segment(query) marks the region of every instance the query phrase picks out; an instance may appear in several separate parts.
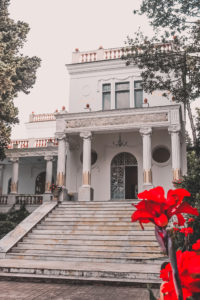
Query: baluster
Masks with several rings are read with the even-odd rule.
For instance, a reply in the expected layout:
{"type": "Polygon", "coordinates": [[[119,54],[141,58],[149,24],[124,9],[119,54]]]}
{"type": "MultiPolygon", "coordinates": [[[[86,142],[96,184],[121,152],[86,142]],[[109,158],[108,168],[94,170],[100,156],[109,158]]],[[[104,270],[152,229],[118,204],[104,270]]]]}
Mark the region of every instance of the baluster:
{"type": "Polygon", "coordinates": [[[94,61],[96,61],[96,53],[94,53],[94,61]]]}
{"type": "Polygon", "coordinates": [[[116,59],[116,50],[112,51],[114,52],[114,59],[116,59]]]}

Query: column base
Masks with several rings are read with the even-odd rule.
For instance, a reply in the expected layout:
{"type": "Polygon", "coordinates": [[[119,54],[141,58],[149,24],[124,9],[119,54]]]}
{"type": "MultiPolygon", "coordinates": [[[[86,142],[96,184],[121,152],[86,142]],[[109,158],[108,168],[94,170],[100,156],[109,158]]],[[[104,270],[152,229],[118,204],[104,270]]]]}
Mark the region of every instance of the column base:
{"type": "Polygon", "coordinates": [[[9,193],[8,198],[7,204],[10,205],[15,205],[16,203],[16,195],[18,194],[10,194],[9,193]]]}
{"type": "Polygon", "coordinates": [[[62,190],[59,195],[58,200],[60,202],[67,201],[68,199],[68,190],[64,187],[62,187],[62,190]]]}
{"type": "Polygon", "coordinates": [[[50,202],[52,198],[52,193],[46,193],[44,194],[43,195],[43,203],[48,202],[50,202]]]}
{"type": "Polygon", "coordinates": [[[83,185],[79,188],[78,197],[78,201],[92,201],[93,199],[94,192],[93,188],[89,185],[83,185]]]}

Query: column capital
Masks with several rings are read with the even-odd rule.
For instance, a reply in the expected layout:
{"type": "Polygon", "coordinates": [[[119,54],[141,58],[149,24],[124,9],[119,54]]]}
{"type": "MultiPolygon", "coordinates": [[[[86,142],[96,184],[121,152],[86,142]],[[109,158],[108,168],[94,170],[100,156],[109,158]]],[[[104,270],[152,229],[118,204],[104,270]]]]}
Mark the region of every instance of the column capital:
{"type": "Polygon", "coordinates": [[[48,161],[52,161],[53,160],[53,156],[49,155],[45,155],[44,158],[44,160],[48,161]]]}
{"type": "Polygon", "coordinates": [[[84,131],[86,132],[81,132],[80,135],[81,138],[87,139],[91,139],[92,135],[93,134],[89,131],[84,131]]]}
{"type": "Polygon", "coordinates": [[[151,135],[152,133],[152,128],[150,127],[142,127],[142,129],[141,127],[139,131],[141,135],[151,135]]]}
{"type": "Polygon", "coordinates": [[[8,159],[10,160],[9,161],[13,163],[18,162],[19,162],[19,157],[12,157],[8,159]]]}
{"type": "Polygon", "coordinates": [[[68,140],[68,135],[66,135],[66,134],[62,132],[63,133],[56,133],[55,135],[56,139],[61,140],[68,140]]]}
{"type": "Polygon", "coordinates": [[[168,127],[168,131],[170,134],[173,133],[179,133],[181,129],[180,124],[176,125],[172,125],[168,127]]]}

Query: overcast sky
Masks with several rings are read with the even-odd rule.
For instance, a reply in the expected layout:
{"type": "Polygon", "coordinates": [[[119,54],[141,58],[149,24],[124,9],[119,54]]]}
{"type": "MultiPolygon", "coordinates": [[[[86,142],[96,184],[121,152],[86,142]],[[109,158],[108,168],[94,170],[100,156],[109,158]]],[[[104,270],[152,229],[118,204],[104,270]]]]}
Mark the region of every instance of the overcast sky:
{"type": "Polygon", "coordinates": [[[28,122],[28,116],[32,111],[36,113],[54,112],[57,109],[61,109],[62,105],[67,106],[69,91],[69,79],[65,65],[71,62],[71,55],[75,48],[79,48],[80,51],[91,50],[95,50],[102,46],[105,48],[118,47],[123,46],[126,39],[127,35],[132,36],[135,31],[140,27],[143,32],[148,35],[152,33],[147,19],[143,16],[137,16],[133,14],[133,10],[138,8],[142,0],[126,0],[122,1],[110,0],[32,0],[12,0],[9,9],[10,15],[13,19],[27,22],[31,29],[23,49],[23,53],[32,56],[36,55],[42,59],[42,64],[37,73],[37,81],[29,95],[19,94],[15,101],[15,105],[19,108],[19,114],[20,124],[13,129],[12,138],[21,138],[25,137],[24,122],[28,122]]]}
{"type": "Polygon", "coordinates": [[[22,20],[28,23],[31,29],[29,33],[27,41],[23,49],[24,53],[30,56],[36,55],[42,59],[42,64],[37,73],[37,81],[29,95],[19,94],[15,101],[16,106],[19,108],[19,113],[20,125],[14,127],[12,138],[23,138],[25,133],[23,123],[28,121],[29,114],[33,111],[36,113],[53,112],[64,105],[67,106],[67,102],[69,91],[69,80],[65,64],[71,62],[71,55],[75,48],[79,48],[80,51],[97,49],[101,45],[105,48],[118,47],[123,46],[127,35],[131,35],[136,31],[139,26],[147,33],[151,32],[146,18],[133,15],[133,10],[139,7],[140,0],[127,0],[123,1],[109,0],[75,0],[11,0],[11,4],[9,8],[10,16],[16,20],[22,20]]]}

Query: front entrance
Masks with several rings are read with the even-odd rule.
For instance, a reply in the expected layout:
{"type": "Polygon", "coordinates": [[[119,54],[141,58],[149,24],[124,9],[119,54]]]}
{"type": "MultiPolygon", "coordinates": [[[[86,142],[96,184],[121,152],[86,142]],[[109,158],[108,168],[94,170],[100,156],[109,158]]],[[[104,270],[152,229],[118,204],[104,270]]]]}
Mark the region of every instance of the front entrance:
{"type": "Polygon", "coordinates": [[[111,199],[135,199],[137,195],[138,183],[138,177],[137,160],[132,154],[125,152],[116,155],[113,159],[111,163],[111,199]]]}

